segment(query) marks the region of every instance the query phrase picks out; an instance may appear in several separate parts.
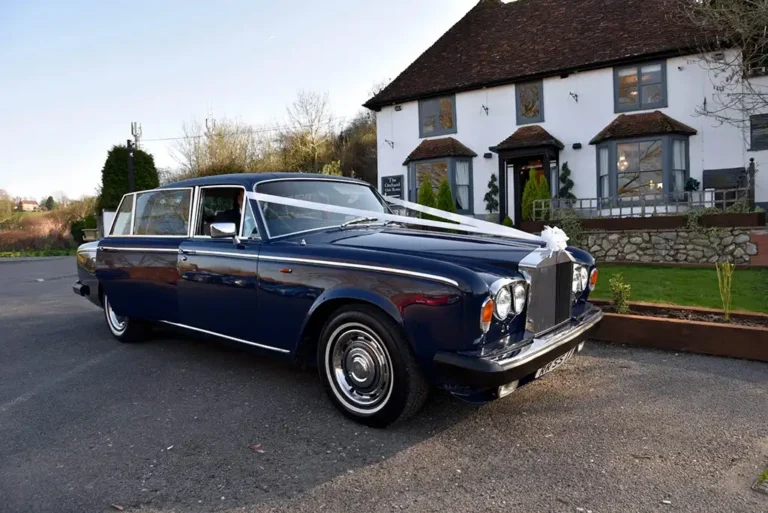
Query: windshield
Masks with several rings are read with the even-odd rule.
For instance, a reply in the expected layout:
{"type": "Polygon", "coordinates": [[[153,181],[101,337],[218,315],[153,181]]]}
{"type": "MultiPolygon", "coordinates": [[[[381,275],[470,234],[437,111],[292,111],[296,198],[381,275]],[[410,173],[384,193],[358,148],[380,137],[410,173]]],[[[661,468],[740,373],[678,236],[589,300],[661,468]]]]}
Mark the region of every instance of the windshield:
{"type": "MultiPolygon", "coordinates": [[[[272,195],[380,213],[389,211],[372,189],[368,185],[354,183],[318,180],[287,180],[263,183],[257,186],[257,192],[272,195]]],[[[310,230],[337,226],[360,216],[353,216],[260,201],[259,206],[262,211],[270,236],[272,237],[310,230]]]]}

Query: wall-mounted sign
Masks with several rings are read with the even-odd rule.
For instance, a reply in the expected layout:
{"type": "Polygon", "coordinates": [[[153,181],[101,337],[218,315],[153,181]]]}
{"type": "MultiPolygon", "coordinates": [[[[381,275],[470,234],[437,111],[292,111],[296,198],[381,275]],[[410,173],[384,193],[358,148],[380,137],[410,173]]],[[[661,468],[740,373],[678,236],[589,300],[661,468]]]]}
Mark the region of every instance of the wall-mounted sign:
{"type": "Polygon", "coordinates": [[[393,176],[388,176],[382,177],[382,186],[381,191],[384,196],[389,196],[401,199],[405,199],[403,193],[403,181],[404,175],[397,175],[393,176]]]}

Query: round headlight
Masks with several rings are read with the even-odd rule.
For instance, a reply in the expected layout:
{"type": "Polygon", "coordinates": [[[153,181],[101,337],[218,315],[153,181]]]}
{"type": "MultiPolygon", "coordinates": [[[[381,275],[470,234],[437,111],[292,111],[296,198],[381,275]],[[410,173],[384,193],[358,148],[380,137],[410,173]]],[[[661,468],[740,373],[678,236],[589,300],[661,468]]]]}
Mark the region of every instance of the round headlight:
{"type": "Polygon", "coordinates": [[[512,297],[508,287],[502,287],[498,291],[494,300],[495,304],[495,314],[497,318],[501,320],[506,319],[510,312],[512,307],[512,297]]]}
{"type": "Polygon", "coordinates": [[[580,282],[580,291],[584,291],[587,287],[589,279],[588,272],[586,267],[581,267],[580,270],[579,274],[580,282]]]}
{"type": "Polygon", "coordinates": [[[513,306],[515,314],[520,314],[523,310],[525,306],[526,302],[526,291],[525,287],[522,283],[518,283],[513,286],[513,306]]]}
{"type": "Polygon", "coordinates": [[[577,295],[580,291],[580,267],[574,266],[572,278],[572,293],[577,295]]]}

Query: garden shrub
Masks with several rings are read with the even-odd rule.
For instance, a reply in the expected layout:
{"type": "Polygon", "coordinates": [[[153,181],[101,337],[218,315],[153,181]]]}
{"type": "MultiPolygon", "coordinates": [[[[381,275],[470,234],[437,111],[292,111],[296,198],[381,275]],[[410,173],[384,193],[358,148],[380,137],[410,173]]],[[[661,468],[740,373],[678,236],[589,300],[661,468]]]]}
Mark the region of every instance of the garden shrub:
{"type": "Polygon", "coordinates": [[[613,276],[609,280],[611,296],[616,313],[623,314],[629,313],[629,309],[628,302],[630,298],[631,288],[629,284],[624,283],[624,277],[622,273],[618,273],[613,276]]]}

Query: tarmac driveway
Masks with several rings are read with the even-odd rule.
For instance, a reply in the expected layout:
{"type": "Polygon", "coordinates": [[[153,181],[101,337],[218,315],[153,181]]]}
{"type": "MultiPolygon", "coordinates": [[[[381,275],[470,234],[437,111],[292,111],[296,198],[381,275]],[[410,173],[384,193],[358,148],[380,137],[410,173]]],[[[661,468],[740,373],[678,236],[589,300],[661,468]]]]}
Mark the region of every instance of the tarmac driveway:
{"type": "Polygon", "coordinates": [[[749,489],[768,462],[768,364],[593,344],[561,369],[502,400],[481,408],[465,405],[437,392],[419,416],[396,429],[372,430],[347,421],[327,401],[314,373],[243,353],[217,343],[163,332],[147,343],[123,346],[110,337],[99,309],[71,293],[75,265],[72,257],[0,264],[0,512],[91,512],[133,510],[156,512],[221,511],[377,511],[634,512],[665,511],[768,512],[768,498],[749,489]]]}

